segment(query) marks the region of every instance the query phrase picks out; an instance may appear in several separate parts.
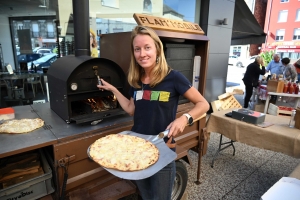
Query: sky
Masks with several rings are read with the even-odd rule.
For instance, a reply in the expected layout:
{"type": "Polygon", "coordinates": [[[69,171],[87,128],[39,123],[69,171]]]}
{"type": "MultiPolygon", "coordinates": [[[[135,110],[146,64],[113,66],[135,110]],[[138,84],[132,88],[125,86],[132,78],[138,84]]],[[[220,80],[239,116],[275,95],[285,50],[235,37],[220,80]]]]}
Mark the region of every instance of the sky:
{"type": "Polygon", "coordinates": [[[164,0],[163,2],[177,12],[183,15],[185,20],[190,22],[194,22],[195,12],[195,8],[196,0],[164,0]]]}

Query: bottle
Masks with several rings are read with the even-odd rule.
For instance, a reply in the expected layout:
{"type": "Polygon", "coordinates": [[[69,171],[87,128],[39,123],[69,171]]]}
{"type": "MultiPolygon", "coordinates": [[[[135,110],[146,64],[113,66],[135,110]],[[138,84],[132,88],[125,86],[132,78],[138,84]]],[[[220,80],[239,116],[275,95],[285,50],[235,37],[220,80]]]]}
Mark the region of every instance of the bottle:
{"type": "Polygon", "coordinates": [[[291,85],[291,82],[289,80],[287,86],[288,86],[287,90],[287,93],[289,93],[291,85]]]}
{"type": "Polygon", "coordinates": [[[283,89],[283,93],[287,93],[288,91],[288,86],[286,82],[285,83],[283,89]]]}
{"type": "Polygon", "coordinates": [[[294,88],[293,84],[290,83],[289,92],[291,94],[295,93],[294,92],[294,88]]]}
{"type": "Polygon", "coordinates": [[[297,94],[299,93],[299,85],[296,84],[296,87],[294,89],[294,93],[297,94]]]}
{"type": "Polygon", "coordinates": [[[291,116],[290,120],[289,125],[290,128],[294,128],[295,124],[295,119],[294,119],[296,114],[296,110],[292,110],[291,116]]]}

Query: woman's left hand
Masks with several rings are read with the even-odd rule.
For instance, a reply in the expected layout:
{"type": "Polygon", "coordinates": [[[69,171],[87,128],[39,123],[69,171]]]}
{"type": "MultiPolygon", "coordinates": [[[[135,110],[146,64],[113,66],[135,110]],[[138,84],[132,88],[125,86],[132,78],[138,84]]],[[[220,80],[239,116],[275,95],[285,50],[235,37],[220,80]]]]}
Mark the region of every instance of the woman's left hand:
{"type": "Polygon", "coordinates": [[[174,138],[177,134],[182,133],[184,129],[187,124],[187,120],[186,116],[182,115],[181,117],[177,118],[172,122],[168,125],[167,129],[169,129],[168,137],[169,139],[172,135],[174,138]]]}

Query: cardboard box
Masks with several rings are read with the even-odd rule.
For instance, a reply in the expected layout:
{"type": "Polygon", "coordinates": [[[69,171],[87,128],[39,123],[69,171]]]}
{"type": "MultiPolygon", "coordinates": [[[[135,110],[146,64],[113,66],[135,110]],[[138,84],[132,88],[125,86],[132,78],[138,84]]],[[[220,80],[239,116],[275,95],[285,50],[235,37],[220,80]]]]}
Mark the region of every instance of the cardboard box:
{"type": "Polygon", "coordinates": [[[237,110],[233,110],[232,113],[232,118],[249,123],[256,124],[260,124],[264,122],[265,120],[265,114],[263,113],[258,112],[246,109],[239,109],[237,110]]]}
{"type": "Polygon", "coordinates": [[[270,92],[282,93],[283,91],[284,85],[284,81],[270,80],[268,80],[267,85],[267,91],[270,92]]]}

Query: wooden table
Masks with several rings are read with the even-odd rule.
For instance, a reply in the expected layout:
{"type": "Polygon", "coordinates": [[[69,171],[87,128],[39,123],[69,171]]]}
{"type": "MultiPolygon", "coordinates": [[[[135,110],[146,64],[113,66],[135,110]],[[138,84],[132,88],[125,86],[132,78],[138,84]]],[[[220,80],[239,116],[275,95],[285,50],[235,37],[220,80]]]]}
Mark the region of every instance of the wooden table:
{"type": "Polygon", "coordinates": [[[228,110],[225,110],[212,113],[207,123],[207,131],[219,133],[234,141],[237,141],[249,145],[260,148],[282,153],[296,158],[300,158],[300,130],[295,128],[288,128],[289,118],[286,117],[276,116],[266,114],[265,122],[272,122],[274,125],[264,128],[251,124],[244,122],[225,116],[225,114],[231,111],[232,109],[228,110]]]}
{"type": "Polygon", "coordinates": [[[292,97],[296,97],[297,99],[295,106],[295,108],[299,105],[300,99],[300,94],[296,94],[282,93],[271,92],[267,92],[267,96],[265,105],[264,109],[264,113],[266,113],[268,108],[269,102],[270,97],[269,99],[270,94],[271,95],[282,96],[292,97]]]}

